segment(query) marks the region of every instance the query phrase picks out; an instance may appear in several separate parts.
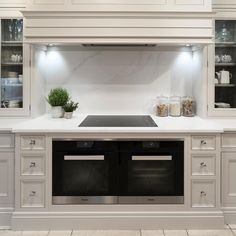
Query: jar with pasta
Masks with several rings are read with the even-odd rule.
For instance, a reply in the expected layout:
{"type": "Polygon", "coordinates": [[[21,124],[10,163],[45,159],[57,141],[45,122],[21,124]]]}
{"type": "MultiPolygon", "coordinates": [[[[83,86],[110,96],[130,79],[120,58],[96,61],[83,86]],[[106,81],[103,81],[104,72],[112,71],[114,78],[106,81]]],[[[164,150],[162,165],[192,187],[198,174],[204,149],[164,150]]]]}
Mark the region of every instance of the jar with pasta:
{"type": "Polygon", "coordinates": [[[168,116],[168,97],[162,96],[158,97],[157,98],[157,115],[161,117],[165,117],[168,116]]]}
{"type": "Polygon", "coordinates": [[[179,96],[172,96],[171,98],[170,96],[169,109],[169,115],[175,117],[181,116],[181,100],[179,96]]]}
{"type": "Polygon", "coordinates": [[[182,112],[183,116],[191,117],[195,115],[196,104],[194,99],[191,97],[189,96],[185,96],[187,97],[183,97],[182,100],[182,112]]]}

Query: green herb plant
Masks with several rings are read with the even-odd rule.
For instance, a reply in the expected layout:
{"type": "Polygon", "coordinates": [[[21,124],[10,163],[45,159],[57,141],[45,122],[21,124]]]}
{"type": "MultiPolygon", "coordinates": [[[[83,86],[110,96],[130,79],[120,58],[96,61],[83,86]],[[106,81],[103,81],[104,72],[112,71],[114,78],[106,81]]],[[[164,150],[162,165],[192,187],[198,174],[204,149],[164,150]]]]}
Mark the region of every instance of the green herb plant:
{"type": "Polygon", "coordinates": [[[62,106],[62,107],[68,102],[70,98],[69,94],[67,90],[62,88],[54,88],[56,89],[52,89],[49,93],[47,98],[46,99],[49,104],[53,107],[58,106],[62,106]]]}
{"type": "Polygon", "coordinates": [[[67,112],[71,112],[75,111],[78,107],[78,104],[80,103],[76,103],[72,101],[70,101],[66,103],[63,107],[64,111],[67,112]]]}

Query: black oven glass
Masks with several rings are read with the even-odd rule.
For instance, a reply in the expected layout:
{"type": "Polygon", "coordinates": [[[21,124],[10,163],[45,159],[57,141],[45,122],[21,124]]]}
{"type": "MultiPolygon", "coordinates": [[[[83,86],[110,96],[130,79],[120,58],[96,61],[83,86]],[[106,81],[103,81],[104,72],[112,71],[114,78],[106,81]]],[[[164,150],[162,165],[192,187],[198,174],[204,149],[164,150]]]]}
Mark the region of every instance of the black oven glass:
{"type": "Polygon", "coordinates": [[[84,201],[94,203],[107,203],[108,197],[114,197],[112,202],[131,203],[135,203],[134,199],[146,202],[145,197],[155,196],[155,201],[165,203],[165,198],[171,203],[176,203],[175,196],[179,199],[183,199],[184,193],[184,141],[53,141],[53,194],[54,204],[73,204],[80,203],[84,201]],[[101,196],[106,197],[106,201],[100,199],[101,196]]]}

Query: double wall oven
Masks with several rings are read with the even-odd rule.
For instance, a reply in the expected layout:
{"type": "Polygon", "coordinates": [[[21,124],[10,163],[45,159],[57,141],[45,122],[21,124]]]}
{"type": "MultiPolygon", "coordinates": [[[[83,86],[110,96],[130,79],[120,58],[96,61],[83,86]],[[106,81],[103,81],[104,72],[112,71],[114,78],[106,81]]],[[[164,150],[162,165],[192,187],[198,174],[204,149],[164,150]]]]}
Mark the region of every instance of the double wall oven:
{"type": "Polygon", "coordinates": [[[184,204],[184,140],[148,140],[140,141],[136,140],[122,141],[102,141],[80,140],[53,140],[53,182],[53,205],[76,204],[184,204]]]}

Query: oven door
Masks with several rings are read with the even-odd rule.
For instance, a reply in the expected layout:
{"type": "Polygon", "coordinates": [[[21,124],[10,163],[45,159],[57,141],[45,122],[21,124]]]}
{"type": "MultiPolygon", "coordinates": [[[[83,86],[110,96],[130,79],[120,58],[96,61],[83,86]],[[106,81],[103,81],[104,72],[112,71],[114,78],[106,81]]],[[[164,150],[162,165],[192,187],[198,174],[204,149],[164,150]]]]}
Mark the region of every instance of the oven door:
{"type": "Polygon", "coordinates": [[[117,176],[118,156],[117,145],[113,142],[105,142],[99,141],[95,142],[85,141],[53,141],[53,204],[108,204],[117,203],[117,193],[116,189],[117,183],[117,176]]]}
{"type": "Polygon", "coordinates": [[[121,154],[120,159],[121,163],[120,167],[121,169],[119,179],[120,192],[119,203],[130,204],[182,204],[184,201],[184,180],[184,165],[184,148],[183,141],[153,141],[137,142],[123,142],[121,145],[121,154]]]}

